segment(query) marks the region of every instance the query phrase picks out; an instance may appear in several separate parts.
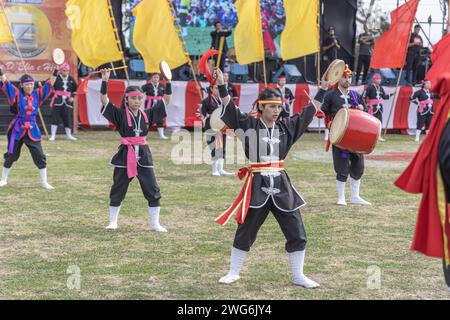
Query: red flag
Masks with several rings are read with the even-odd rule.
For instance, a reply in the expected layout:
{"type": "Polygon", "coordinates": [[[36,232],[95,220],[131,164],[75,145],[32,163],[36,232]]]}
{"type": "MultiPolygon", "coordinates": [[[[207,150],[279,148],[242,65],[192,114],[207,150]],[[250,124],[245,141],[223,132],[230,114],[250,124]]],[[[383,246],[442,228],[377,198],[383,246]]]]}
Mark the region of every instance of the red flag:
{"type": "Polygon", "coordinates": [[[370,67],[374,69],[387,68],[402,68],[405,62],[406,55],[412,26],[416,13],[419,1],[420,0],[411,0],[391,12],[391,25],[389,29],[378,38],[375,44],[370,67]]]}
{"type": "Polygon", "coordinates": [[[437,104],[429,132],[420,147],[411,163],[398,179],[395,183],[396,186],[410,193],[422,193],[422,198],[419,209],[414,237],[411,249],[421,252],[426,255],[441,258],[446,257],[450,251],[450,246],[445,240],[443,236],[450,237],[450,224],[448,219],[442,219],[439,208],[437,167],[438,165],[438,151],[440,138],[445,127],[450,110],[450,73],[440,75],[433,87],[441,96],[441,100],[437,104]],[[445,221],[443,226],[442,221],[445,221]]]}
{"type": "MultiPolygon", "coordinates": [[[[433,51],[431,57],[433,65],[427,74],[426,78],[431,81],[432,85],[431,91],[438,93],[442,98],[435,106],[435,111],[429,132],[409,166],[396,181],[395,185],[408,192],[415,193],[422,193],[422,198],[419,209],[414,237],[412,245],[412,249],[434,257],[449,257],[450,253],[450,246],[448,242],[444,241],[443,234],[450,240],[450,220],[444,219],[445,223],[443,226],[439,208],[437,173],[439,141],[450,114],[450,62],[448,57],[450,57],[450,34],[443,38],[433,47],[433,51]]],[[[446,215],[450,214],[448,211],[446,215]]]]}

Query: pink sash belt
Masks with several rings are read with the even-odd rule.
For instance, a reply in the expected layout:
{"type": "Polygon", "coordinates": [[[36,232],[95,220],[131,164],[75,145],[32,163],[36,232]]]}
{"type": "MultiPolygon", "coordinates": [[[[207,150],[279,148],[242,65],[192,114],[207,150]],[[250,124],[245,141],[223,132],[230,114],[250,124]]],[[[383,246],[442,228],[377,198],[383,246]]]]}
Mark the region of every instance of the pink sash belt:
{"type": "Polygon", "coordinates": [[[163,97],[161,96],[147,96],[147,102],[146,109],[148,109],[152,106],[153,102],[154,101],[158,101],[162,100],[163,97]]]}
{"type": "Polygon", "coordinates": [[[147,144],[147,140],[145,136],[141,137],[122,137],[121,142],[122,144],[127,146],[128,147],[127,158],[127,174],[130,179],[138,175],[137,170],[138,165],[133,145],[145,145],[147,144]]]}
{"type": "Polygon", "coordinates": [[[54,94],[51,101],[50,106],[52,108],[53,108],[55,100],[60,96],[69,98],[71,97],[71,93],[66,91],[61,91],[58,90],[54,91],[54,94]]]}

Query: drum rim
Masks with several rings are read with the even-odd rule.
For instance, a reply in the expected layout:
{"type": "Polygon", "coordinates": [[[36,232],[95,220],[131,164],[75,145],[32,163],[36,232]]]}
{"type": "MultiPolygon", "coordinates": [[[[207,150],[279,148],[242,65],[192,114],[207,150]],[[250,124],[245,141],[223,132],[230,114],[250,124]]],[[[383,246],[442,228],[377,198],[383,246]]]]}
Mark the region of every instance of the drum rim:
{"type": "MultiPolygon", "coordinates": [[[[332,132],[331,128],[333,125],[333,121],[330,127],[330,140],[331,144],[335,145],[336,143],[340,143],[348,127],[349,121],[349,110],[346,108],[341,108],[341,109],[337,111],[340,112],[342,109],[345,115],[345,124],[344,128],[338,137],[339,138],[333,141],[335,142],[332,142],[332,137],[331,132],[332,132]]],[[[336,112],[336,114],[335,117],[337,114],[336,112]]]]}
{"type": "Polygon", "coordinates": [[[65,55],[64,51],[60,48],[54,48],[52,52],[52,59],[54,63],[58,65],[62,65],[64,63],[65,59],[65,55]],[[55,60],[59,60],[60,56],[62,61],[61,63],[59,63],[55,60]]]}
{"type": "Polygon", "coordinates": [[[379,139],[381,135],[382,128],[382,124],[380,120],[374,117],[379,123],[380,123],[379,128],[375,142],[372,148],[369,152],[368,152],[364,154],[369,154],[373,152],[375,148],[378,143],[379,139]]]}
{"type": "MultiPolygon", "coordinates": [[[[327,81],[329,81],[328,76],[329,71],[335,67],[335,65],[339,64],[344,66],[344,70],[345,68],[345,61],[344,61],[340,59],[334,59],[330,64],[327,69],[327,81]]],[[[337,84],[335,83],[339,82],[339,78],[336,80],[328,82],[332,85],[337,84]]]]}
{"type": "Polygon", "coordinates": [[[173,75],[171,70],[170,67],[167,62],[163,60],[164,61],[160,61],[159,66],[159,70],[161,74],[162,74],[165,79],[171,81],[173,75]],[[167,71],[166,68],[167,68],[170,73],[168,77],[165,71],[167,71]]]}

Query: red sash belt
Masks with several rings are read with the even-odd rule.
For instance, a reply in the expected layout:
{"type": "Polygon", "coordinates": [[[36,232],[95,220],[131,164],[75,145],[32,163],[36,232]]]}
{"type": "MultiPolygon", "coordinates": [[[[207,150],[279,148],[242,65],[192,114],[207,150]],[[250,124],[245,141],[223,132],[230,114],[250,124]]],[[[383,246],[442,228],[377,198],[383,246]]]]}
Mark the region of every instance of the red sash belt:
{"type": "Polygon", "coordinates": [[[420,101],[420,105],[418,109],[418,110],[421,114],[427,106],[429,104],[433,105],[433,100],[431,99],[426,99],[428,100],[420,101]]]}
{"type": "Polygon", "coordinates": [[[138,175],[137,174],[137,167],[138,165],[135,152],[133,145],[145,145],[147,144],[147,140],[145,136],[141,137],[122,137],[121,142],[122,144],[127,146],[128,147],[127,158],[127,174],[129,179],[133,178],[138,175]]]}
{"type": "Polygon", "coordinates": [[[251,195],[253,178],[255,172],[265,172],[269,171],[274,172],[284,171],[284,160],[279,161],[258,163],[253,164],[249,167],[245,167],[240,169],[238,173],[238,176],[241,180],[246,177],[244,184],[238,196],[230,208],[229,208],[218,217],[214,220],[219,224],[224,225],[230,220],[231,216],[235,214],[235,219],[239,224],[243,224],[245,220],[249,207],[251,199],[251,195]]]}
{"type": "Polygon", "coordinates": [[[161,96],[147,96],[147,102],[146,109],[148,109],[153,106],[153,101],[159,101],[163,99],[163,97],[161,96]]]}
{"type": "Polygon", "coordinates": [[[57,90],[53,92],[55,93],[54,94],[50,103],[50,107],[53,108],[55,100],[59,97],[59,96],[64,97],[70,98],[71,97],[71,93],[70,92],[57,90]]]}

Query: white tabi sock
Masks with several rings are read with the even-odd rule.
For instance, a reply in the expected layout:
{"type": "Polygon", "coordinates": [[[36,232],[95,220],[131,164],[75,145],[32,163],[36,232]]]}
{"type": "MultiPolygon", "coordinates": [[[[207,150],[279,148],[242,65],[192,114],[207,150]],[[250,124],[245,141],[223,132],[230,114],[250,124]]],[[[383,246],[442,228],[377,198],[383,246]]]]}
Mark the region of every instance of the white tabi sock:
{"type": "Polygon", "coordinates": [[[51,135],[49,139],[50,141],[54,141],[55,139],[58,127],[57,125],[51,125],[51,135]]]}
{"type": "Polygon", "coordinates": [[[225,171],[224,168],[224,159],[222,158],[218,160],[217,159],[217,164],[218,170],[221,176],[232,176],[235,174],[225,171]]]}
{"type": "Polygon", "coordinates": [[[159,136],[161,140],[166,140],[169,138],[165,136],[164,132],[164,128],[160,128],[158,127],[157,129],[159,136]]]}
{"type": "Polygon", "coordinates": [[[419,142],[420,140],[421,130],[416,130],[415,141],[415,142],[419,142]]]}
{"type": "Polygon", "coordinates": [[[337,204],[339,205],[343,205],[343,206],[347,205],[345,197],[345,190],[346,182],[341,182],[343,181],[336,180],[338,193],[338,199],[337,204]]]}
{"type": "Polygon", "coordinates": [[[54,187],[50,185],[47,181],[47,169],[45,168],[43,169],[39,169],[40,180],[41,186],[45,189],[49,189],[47,190],[54,189],[54,187]]]}
{"type": "Polygon", "coordinates": [[[219,279],[219,283],[226,284],[230,284],[240,279],[240,276],[239,276],[241,268],[248,254],[248,252],[232,247],[230,261],[230,269],[227,275],[219,279]]]}
{"type": "Polygon", "coordinates": [[[218,160],[212,160],[211,164],[212,170],[212,176],[220,176],[218,160]]]}
{"type": "Polygon", "coordinates": [[[73,136],[72,137],[71,128],[65,128],[66,136],[67,140],[69,140],[74,141],[78,139],[76,138],[73,136]]]}
{"type": "Polygon", "coordinates": [[[0,187],[6,186],[7,184],[7,182],[10,170],[11,170],[11,168],[7,168],[3,167],[2,176],[0,182],[0,187]]]}
{"type": "Polygon", "coordinates": [[[153,231],[160,232],[165,233],[163,232],[167,232],[167,229],[161,226],[159,222],[160,207],[159,206],[157,207],[148,207],[148,211],[150,219],[150,229],[153,231]]]}
{"type": "Polygon", "coordinates": [[[350,178],[351,201],[352,204],[367,205],[371,205],[371,203],[361,198],[359,194],[361,179],[357,180],[350,178]]]}
{"type": "Polygon", "coordinates": [[[110,206],[109,209],[109,224],[106,228],[106,229],[110,229],[112,230],[117,229],[118,226],[117,223],[120,210],[121,207],[120,206],[116,207],[110,206]]]}
{"type": "Polygon", "coordinates": [[[297,251],[288,253],[289,261],[292,269],[293,281],[294,285],[302,286],[308,289],[311,289],[319,287],[319,284],[310,279],[304,275],[303,271],[305,254],[305,250],[297,251]]]}

